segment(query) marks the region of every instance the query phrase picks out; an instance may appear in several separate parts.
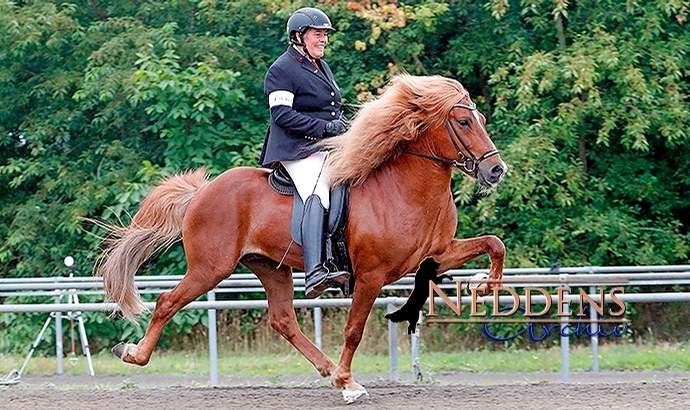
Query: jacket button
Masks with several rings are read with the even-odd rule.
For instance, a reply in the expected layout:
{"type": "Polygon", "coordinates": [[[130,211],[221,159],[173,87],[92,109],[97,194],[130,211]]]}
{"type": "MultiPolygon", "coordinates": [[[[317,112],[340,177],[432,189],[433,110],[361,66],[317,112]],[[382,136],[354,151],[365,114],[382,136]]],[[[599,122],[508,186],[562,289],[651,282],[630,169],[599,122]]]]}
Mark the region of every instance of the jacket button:
{"type": "Polygon", "coordinates": [[[335,95],[334,92],[331,92],[330,95],[333,96],[335,95]]]}
{"type": "Polygon", "coordinates": [[[337,115],[336,114],[335,112],[331,112],[331,114],[333,117],[337,115]]]}
{"type": "Polygon", "coordinates": [[[330,103],[333,107],[335,104],[335,102],[333,101],[330,103]]]}

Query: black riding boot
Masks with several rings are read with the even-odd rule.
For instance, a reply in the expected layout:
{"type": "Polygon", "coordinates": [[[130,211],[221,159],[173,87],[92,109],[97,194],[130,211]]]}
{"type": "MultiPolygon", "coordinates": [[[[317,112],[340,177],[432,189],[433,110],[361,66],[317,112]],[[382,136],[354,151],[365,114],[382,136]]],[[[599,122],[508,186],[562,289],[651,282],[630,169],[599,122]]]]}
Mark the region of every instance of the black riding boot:
{"type": "Polygon", "coordinates": [[[329,272],[324,265],[324,238],[325,210],[321,203],[320,198],[316,195],[311,195],[304,201],[304,213],[301,227],[302,243],[305,266],[305,293],[306,297],[312,299],[317,297],[325,290],[330,287],[335,285],[339,286],[345,283],[349,278],[349,273],[345,272],[329,272]]]}

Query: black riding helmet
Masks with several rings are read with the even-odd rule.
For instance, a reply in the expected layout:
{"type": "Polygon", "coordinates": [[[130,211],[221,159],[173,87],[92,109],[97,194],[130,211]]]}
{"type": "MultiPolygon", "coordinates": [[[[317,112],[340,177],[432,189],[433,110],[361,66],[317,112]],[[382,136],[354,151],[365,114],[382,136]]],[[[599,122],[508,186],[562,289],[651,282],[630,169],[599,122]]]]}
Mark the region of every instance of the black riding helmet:
{"type": "Polygon", "coordinates": [[[308,28],[323,29],[331,31],[335,31],[328,16],[322,11],[318,9],[309,7],[305,7],[297,10],[289,17],[287,24],[287,32],[290,42],[299,46],[304,46],[303,42],[297,38],[296,33],[303,35],[308,28]]]}

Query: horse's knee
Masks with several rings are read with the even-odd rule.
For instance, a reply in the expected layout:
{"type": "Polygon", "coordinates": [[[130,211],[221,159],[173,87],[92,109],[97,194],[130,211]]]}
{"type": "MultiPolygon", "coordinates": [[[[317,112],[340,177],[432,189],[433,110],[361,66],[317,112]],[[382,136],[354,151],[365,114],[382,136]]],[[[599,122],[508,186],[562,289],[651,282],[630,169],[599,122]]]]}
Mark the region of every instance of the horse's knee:
{"type": "Polygon", "coordinates": [[[501,256],[505,256],[506,250],[505,245],[501,239],[493,235],[488,235],[487,238],[487,246],[489,255],[501,256]]]}

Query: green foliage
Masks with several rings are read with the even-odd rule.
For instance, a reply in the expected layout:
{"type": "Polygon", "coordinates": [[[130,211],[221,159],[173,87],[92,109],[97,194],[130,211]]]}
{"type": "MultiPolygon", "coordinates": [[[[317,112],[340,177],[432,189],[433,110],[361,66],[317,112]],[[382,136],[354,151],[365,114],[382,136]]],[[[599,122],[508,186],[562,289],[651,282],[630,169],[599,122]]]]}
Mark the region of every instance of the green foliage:
{"type": "MultiPolygon", "coordinates": [[[[547,266],[558,259],[563,265],[687,264],[690,247],[689,151],[690,37],[687,1],[662,2],[572,1],[383,1],[213,1],[137,2],[51,1],[15,2],[0,0],[0,187],[0,277],[50,276],[64,274],[61,261],[68,253],[76,258],[80,274],[87,274],[99,252],[99,230],[83,221],[84,217],[127,222],[153,184],[163,175],[203,166],[215,175],[232,166],[255,165],[269,118],[262,85],[266,68],[286,47],[285,20],[298,7],[317,4],[329,14],[338,30],[331,37],[326,53],[352,115],[360,102],[378,94],[391,76],[404,71],[419,75],[438,74],[460,79],[489,120],[489,130],[510,169],[503,184],[489,197],[476,196],[476,182],[456,174],[452,189],[459,208],[459,238],[491,233],[503,238],[508,248],[507,267],[547,266]]],[[[144,274],[181,274],[185,271],[184,253],[179,245],[144,268],[144,274]]],[[[40,330],[41,315],[2,315],[0,329],[28,325],[23,337],[40,330]]],[[[142,329],[101,320],[94,338],[125,334],[136,340],[142,329]]],[[[185,333],[204,325],[201,318],[184,311],[169,328],[185,333]]],[[[486,266],[486,257],[469,265],[486,266]]],[[[250,329],[256,317],[240,324],[250,329]]]]}
{"type": "MultiPolygon", "coordinates": [[[[512,170],[495,203],[503,211],[495,220],[498,225],[509,228],[509,249],[519,249],[510,257],[521,266],[533,264],[541,266],[557,259],[569,265],[652,264],[674,263],[686,260],[689,251],[686,218],[689,202],[682,199],[676,188],[689,182],[676,171],[688,165],[688,157],[672,155],[677,150],[687,150],[689,140],[686,131],[690,114],[681,95],[688,90],[683,81],[690,67],[685,56],[690,38],[685,27],[658,4],[652,3],[629,10],[615,2],[598,3],[595,13],[583,3],[569,9],[567,30],[561,34],[551,29],[553,37],[564,36],[566,47],[555,44],[548,49],[539,49],[523,39],[500,68],[490,77],[495,102],[492,130],[508,140],[508,148],[503,153],[512,170]],[[631,18],[632,24],[619,24],[631,18]]],[[[540,18],[543,14],[531,6],[520,11],[522,16],[540,18]]],[[[539,23],[533,28],[549,27],[539,23]]]]}

